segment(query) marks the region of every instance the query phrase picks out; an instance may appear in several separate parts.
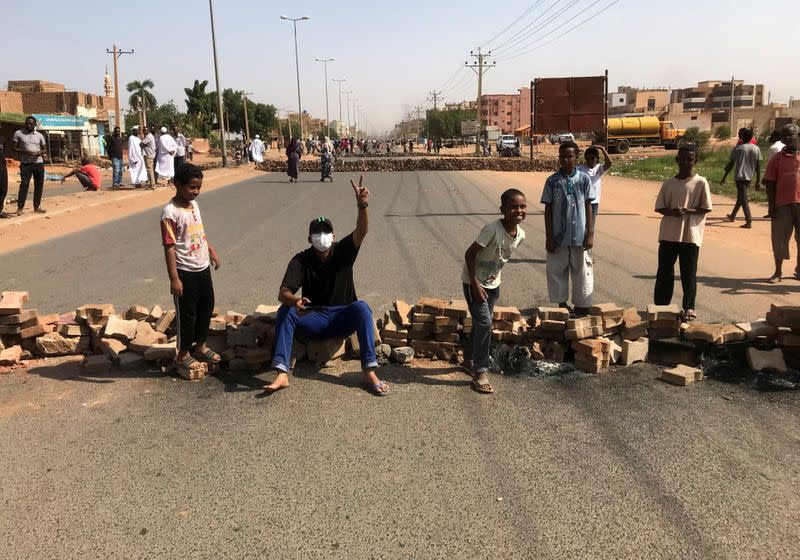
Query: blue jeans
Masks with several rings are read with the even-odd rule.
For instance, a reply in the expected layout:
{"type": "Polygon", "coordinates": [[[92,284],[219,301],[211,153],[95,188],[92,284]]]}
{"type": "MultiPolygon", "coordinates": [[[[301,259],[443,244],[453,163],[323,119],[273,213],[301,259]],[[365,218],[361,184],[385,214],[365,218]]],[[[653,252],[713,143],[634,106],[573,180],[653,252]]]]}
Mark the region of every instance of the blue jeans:
{"type": "Polygon", "coordinates": [[[112,166],[112,186],[122,185],[123,177],[123,158],[111,158],[112,166]]]}
{"type": "Polygon", "coordinates": [[[296,308],[283,305],[278,309],[275,346],[272,367],[280,371],[288,372],[295,334],[302,341],[318,339],[343,338],[355,332],[358,338],[362,368],[366,371],[378,366],[375,351],[374,326],[371,309],[366,302],[360,300],[346,306],[334,306],[318,308],[303,315],[298,314],[296,308]]]}
{"type": "Polygon", "coordinates": [[[478,374],[488,372],[492,335],[492,318],[494,306],[500,295],[500,287],[493,289],[484,288],[487,295],[487,302],[473,301],[470,284],[463,283],[463,290],[472,318],[472,329],[469,342],[464,347],[465,360],[471,360],[473,373],[478,374]]]}

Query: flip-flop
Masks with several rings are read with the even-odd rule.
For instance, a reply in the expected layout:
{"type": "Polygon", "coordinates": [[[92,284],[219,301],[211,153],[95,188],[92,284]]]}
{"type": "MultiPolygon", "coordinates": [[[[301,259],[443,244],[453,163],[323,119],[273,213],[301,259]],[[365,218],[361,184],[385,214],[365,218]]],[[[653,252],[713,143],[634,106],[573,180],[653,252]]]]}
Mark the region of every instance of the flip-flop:
{"type": "Polygon", "coordinates": [[[693,311],[684,311],[683,316],[683,321],[687,323],[689,323],[694,322],[697,318],[697,317],[696,313],[692,310],[693,311]]]}
{"type": "Polygon", "coordinates": [[[204,362],[217,364],[221,362],[221,356],[209,348],[208,348],[203,352],[195,352],[194,357],[198,360],[204,362]]]}
{"type": "Polygon", "coordinates": [[[494,389],[492,387],[489,383],[481,384],[483,383],[478,383],[478,378],[482,374],[477,374],[479,375],[474,376],[471,384],[473,388],[477,391],[481,393],[487,394],[494,393],[494,389]]]}
{"type": "Polygon", "coordinates": [[[372,394],[381,397],[383,397],[388,395],[390,391],[388,384],[383,381],[377,383],[367,382],[366,381],[362,383],[368,391],[369,390],[372,394]]]}
{"type": "Polygon", "coordinates": [[[190,368],[199,363],[195,358],[188,354],[181,360],[176,359],[174,362],[177,367],[183,367],[190,368]]]}
{"type": "Polygon", "coordinates": [[[782,278],[783,277],[776,275],[774,275],[765,281],[769,284],[776,284],[781,282],[782,278]]]}

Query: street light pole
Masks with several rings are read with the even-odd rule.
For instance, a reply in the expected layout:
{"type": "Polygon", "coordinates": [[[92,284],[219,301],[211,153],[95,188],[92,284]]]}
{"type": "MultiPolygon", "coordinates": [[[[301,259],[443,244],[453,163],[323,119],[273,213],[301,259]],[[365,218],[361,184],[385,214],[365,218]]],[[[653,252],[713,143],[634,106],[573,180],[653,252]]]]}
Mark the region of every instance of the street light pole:
{"type": "Polygon", "coordinates": [[[355,131],[355,136],[358,137],[358,112],[357,105],[358,99],[354,99],[353,102],[353,124],[355,131]]]}
{"type": "Polygon", "coordinates": [[[219,76],[219,70],[217,58],[214,21],[212,0],[209,0],[209,6],[211,27],[212,39],[212,46],[214,62],[217,94],[218,116],[222,155],[222,166],[227,168],[227,157],[223,108],[222,93],[219,76]]]}
{"type": "Polygon", "coordinates": [[[329,106],[328,84],[327,71],[327,63],[335,60],[334,58],[324,59],[314,58],[318,62],[322,62],[324,65],[325,87],[326,107],[326,118],[328,135],[329,139],[331,135],[330,132],[329,106]]]}
{"type": "Polygon", "coordinates": [[[298,116],[300,124],[300,138],[302,141],[303,135],[303,131],[302,112],[300,90],[299,67],[299,59],[297,41],[297,30],[296,25],[297,21],[306,20],[311,18],[308,16],[303,16],[299,18],[290,18],[284,15],[279,16],[282,20],[292,21],[294,30],[294,40],[296,64],[297,97],[298,99],[298,116]]]}
{"type": "Polygon", "coordinates": [[[347,81],[346,79],[332,79],[332,81],[337,82],[338,86],[339,115],[338,125],[339,129],[337,132],[338,135],[341,136],[342,122],[342,102],[341,97],[342,93],[341,88],[341,83],[347,81]]]}

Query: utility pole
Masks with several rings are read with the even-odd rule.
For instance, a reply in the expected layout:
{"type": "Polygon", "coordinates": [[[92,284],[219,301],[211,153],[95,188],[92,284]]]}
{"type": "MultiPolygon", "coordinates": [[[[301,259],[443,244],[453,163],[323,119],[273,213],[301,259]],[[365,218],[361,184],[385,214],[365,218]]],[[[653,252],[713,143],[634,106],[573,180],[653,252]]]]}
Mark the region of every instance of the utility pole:
{"type": "Polygon", "coordinates": [[[734,90],[735,92],[734,75],[731,78],[731,89],[730,112],[730,124],[729,124],[731,135],[735,135],[736,133],[734,130],[734,90]]]}
{"type": "Polygon", "coordinates": [[[434,90],[428,93],[432,96],[432,98],[428,98],[428,101],[432,101],[434,106],[434,110],[438,110],[438,100],[442,98],[440,96],[442,92],[434,90]]]}
{"type": "Polygon", "coordinates": [[[223,108],[222,93],[219,76],[219,70],[217,58],[214,21],[212,0],[209,0],[209,5],[212,39],[212,45],[215,73],[215,77],[216,85],[220,136],[222,156],[222,166],[227,168],[227,157],[223,108]]]}
{"type": "Polygon", "coordinates": [[[248,113],[247,104],[247,95],[252,95],[253,92],[242,91],[244,112],[245,126],[245,142],[249,140],[250,136],[249,127],[248,113]]]}
{"type": "Polygon", "coordinates": [[[350,96],[353,92],[352,90],[350,91],[343,92],[346,96],[347,113],[348,117],[347,122],[347,126],[348,138],[351,133],[351,124],[350,101],[350,96]]]}
{"type": "Polygon", "coordinates": [[[115,106],[115,125],[120,126],[121,130],[124,130],[124,119],[121,119],[120,110],[120,99],[118,73],[118,58],[123,54],[133,54],[134,50],[127,51],[119,50],[114,43],[112,50],[106,49],[107,53],[113,54],[114,84],[115,106]]]}
{"type": "Polygon", "coordinates": [[[341,83],[347,81],[346,79],[333,79],[332,77],[331,81],[337,82],[338,86],[339,111],[339,115],[337,135],[341,137],[342,131],[342,102],[341,97],[342,93],[341,88],[341,83]]]}
{"type": "Polygon", "coordinates": [[[478,76],[477,106],[478,114],[478,135],[476,139],[475,152],[476,156],[480,154],[480,141],[483,135],[484,125],[482,115],[482,80],[484,72],[488,70],[488,67],[493,67],[495,63],[489,65],[485,62],[485,58],[491,56],[491,50],[487,53],[482,53],[479,46],[476,53],[470,50],[470,56],[476,58],[478,62],[465,62],[465,66],[471,68],[478,76]]]}
{"type": "Polygon", "coordinates": [[[421,120],[420,114],[423,107],[419,106],[416,106],[415,109],[417,117],[416,118],[416,128],[417,132],[416,134],[417,140],[420,136],[420,118],[421,120]]]}

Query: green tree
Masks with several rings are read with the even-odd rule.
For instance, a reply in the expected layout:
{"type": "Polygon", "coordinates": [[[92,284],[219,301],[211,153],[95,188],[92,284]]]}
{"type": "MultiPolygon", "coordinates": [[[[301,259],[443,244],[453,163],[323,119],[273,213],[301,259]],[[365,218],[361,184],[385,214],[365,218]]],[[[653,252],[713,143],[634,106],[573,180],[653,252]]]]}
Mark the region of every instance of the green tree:
{"type": "MultiPolygon", "coordinates": [[[[277,115],[277,110],[272,104],[254,103],[248,99],[248,116],[250,123],[250,131],[251,135],[259,134],[264,138],[271,136],[274,132],[278,132],[279,125],[277,115]]],[[[285,124],[283,129],[286,130],[285,124]]]]}
{"type": "Polygon", "coordinates": [[[727,124],[723,124],[717,128],[714,135],[716,139],[723,140],[728,140],[731,136],[731,127],[727,124]]]}
{"type": "Polygon", "coordinates": [[[697,148],[697,149],[702,151],[707,145],[711,137],[710,131],[700,131],[698,127],[691,127],[687,129],[683,139],[684,143],[694,144],[697,148]]]}
{"type": "Polygon", "coordinates": [[[132,93],[128,101],[130,106],[136,110],[143,110],[146,121],[147,115],[147,111],[156,107],[157,103],[155,96],[149,90],[155,86],[151,79],[146,79],[141,81],[137,80],[131,82],[127,84],[127,91],[132,93]]]}
{"type": "Polygon", "coordinates": [[[216,97],[214,92],[206,92],[206,88],[208,84],[208,80],[194,80],[194,85],[190,88],[183,88],[186,95],[185,103],[187,107],[188,119],[195,134],[207,139],[213,126],[214,115],[217,113],[216,102],[216,97]]]}

